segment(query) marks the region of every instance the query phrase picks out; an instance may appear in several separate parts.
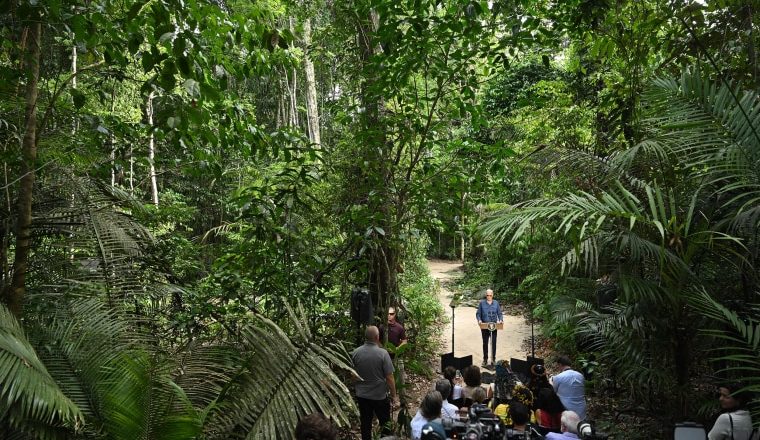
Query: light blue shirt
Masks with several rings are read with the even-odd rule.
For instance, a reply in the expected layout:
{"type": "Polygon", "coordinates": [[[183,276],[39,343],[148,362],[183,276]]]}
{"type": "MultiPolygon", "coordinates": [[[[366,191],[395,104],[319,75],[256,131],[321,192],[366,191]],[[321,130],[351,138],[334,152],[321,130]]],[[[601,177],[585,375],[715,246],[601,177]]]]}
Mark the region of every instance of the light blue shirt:
{"type": "Polygon", "coordinates": [[[581,373],[571,369],[567,369],[552,378],[552,384],[555,391],[567,411],[568,410],[576,412],[581,420],[586,419],[586,410],[584,378],[581,373]]]}
{"type": "Polygon", "coordinates": [[[488,304],[487,300],[482,299],[479,304],[476,313],[476,317],[477,321],[482,322],[503,322],[503,317],[500,306],[498,301],[494,299],[491,304],[488,304]]]}

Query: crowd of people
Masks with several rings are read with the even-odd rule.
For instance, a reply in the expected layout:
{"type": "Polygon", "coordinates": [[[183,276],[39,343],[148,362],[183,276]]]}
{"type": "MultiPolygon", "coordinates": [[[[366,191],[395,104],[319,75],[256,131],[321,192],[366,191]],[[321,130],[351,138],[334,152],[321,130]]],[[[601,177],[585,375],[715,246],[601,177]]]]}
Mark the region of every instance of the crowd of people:
{"type": "MultiPolygon", "coordinates": [[[[515,433],[531,432],[548,440],[579,439],[579,425],[586,417],[585,381],[582,373],[573,369],[571,359],[563,354],[556,359],[558,374],[550,377],[543,364],[537,363],[530,366],[527,383],[523,383],[506,361],[496,361],[496,330],[492,327],[483,330],[483,364],[495,369],[494,381],[487,385],[482,382],[482,373],[478,365],[471,365],[459,371],[452,366],[445,368],[440,379],[435,381],[431,390],[425,394],[415,415],[410,422],[410,435],[413,440],[421,440],[426,433],[437,433],[437,438],[445,438],[442,419],[466,421],[474,408],[481,419],[496,420],[515,433]],[[491,349],[491,363],[487,362],[489,345],[491,349]]],[[[398,403],[394,373],[394,359],[381,343],[385,332],[389,341],[397,346],[408,343],[403,325],[396,320],[396,308],[389,308],[387,325],[366,327],[364,343],[351,353],[354,368],[359,378],[355,384],[355,393],[360,415],[361,440],[371,440],[374,418],[378,420],[382,438],[391,438],[391,416],[398,403]]],[[[708,440],[756,440],[747,406],[752,396],[739,384],[729,384],[719,388],[719,401],[723,412],[707,435],[708,440]]],[[[297,440],[335,440],[338,434],[333,423],[322,414],[310,414],[299,421],[295,434],[297,440]]],[[[480,304],[476,316],[478,324],[501,322],[502,317],[499,304],[493,297],[493,292],[489,290],[480,304]]]]}

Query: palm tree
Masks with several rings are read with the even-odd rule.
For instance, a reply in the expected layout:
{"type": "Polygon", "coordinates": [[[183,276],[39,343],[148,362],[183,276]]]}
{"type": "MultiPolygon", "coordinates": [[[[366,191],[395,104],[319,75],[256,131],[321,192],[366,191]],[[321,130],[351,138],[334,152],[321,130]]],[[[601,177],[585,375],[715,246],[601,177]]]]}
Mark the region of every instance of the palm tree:
{"type": "Polygon", "coordinates": [[[225,439],[232,438],[290,439],[298,417],[318,410],[345,426],[356,409],[345,385],[334,369],[352,372],[346,351],[341,345],[322,346],[309,331],[303,309],[289,309],[288,332],[263,316],[255,316],[238,334],[222,339],[196,339],[177,347],[169,347],[158,339],[155,329],[163,324],[149,311],[150,303],[162,303],[165,299],[145,293],[167,290],[154,280],[144,281],[139,264],[144,246],[151,236],[128,216],[124,196],[88,180],[71,177],[47,185],[39,205],[46,207],[35,225],[44,246],[38,246],[37,267],[47,258],[44,272],[38,272],[26,298],[24,319],[19,321],[4,307],[0,305],[0,428],[3,438],[225,439]]]}
{"type": "MultiPolygon", "coordinates": [[[[591,192],[569,192],[561,197],[527,201],[500,212],[485,222],[481,231],[492,237],[516,241],[535,224],[550,225],[570,246],[561,264],[565,273],[579,269],[596,275],[601,263],[612,268],[609,274],[617,283],[617,296],[613,303],[601,309],[575,302],[575,318],[580,332],[591,339],[602,358],[639,399],[661,408],[663,396],[679,396],[681,412],[687,411],[685,396],[690,392],[689,381],[695,366],[694,354],[708,345],[709,339],[697,336],[700,329],[714,326],[714,315],[694,305],[694,299],[706,291],[719,302],[743,293],[728,286],[743,273],[753,273],[757,247],[760,149],[758,100],[753,94],[701,79],[699,72],[686,71],[679,79],[656,79],[643,98],[643,121],[645,139],[632,148],[594,163],[606,165],[608,187],[591,192]]],[[[746,278],[745,289],[757,292],[755,276],[746,278]]]]}

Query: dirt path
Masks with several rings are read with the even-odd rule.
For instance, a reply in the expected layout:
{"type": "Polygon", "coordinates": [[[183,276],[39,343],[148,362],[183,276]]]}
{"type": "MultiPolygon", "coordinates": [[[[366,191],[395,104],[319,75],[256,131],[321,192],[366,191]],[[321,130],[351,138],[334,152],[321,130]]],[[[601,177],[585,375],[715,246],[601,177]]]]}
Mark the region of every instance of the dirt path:
{"type": "MultiPolygon", "coordinates": [[[[473,363],[479,366],[482,361],[482,344],[481,333],[475,318],[476,307],[459,306],[454,309],[454,356],[459,357],[473,354],[473,363]]],[[[504,330],[498,332],[496,358],[501,359],[508,359],[512,357],[524,359],[528,353],[522,348],[523,341],[530,336],[530,328],[521,315],[511,315],[508,310],[504,314],[504,330]]],[[[452,309],[450,305],[452,294],[445,286],[444,281],[457,278],[462,276],[461,263],[441,260],[428,260],[428,266],[432,277],[440,281],[441,285],[439,300],[443,305],[450,322],[445,326],[441,336],[443,341],[441,354],[452,352],[452,328],[451,317],[452,309]]]]}

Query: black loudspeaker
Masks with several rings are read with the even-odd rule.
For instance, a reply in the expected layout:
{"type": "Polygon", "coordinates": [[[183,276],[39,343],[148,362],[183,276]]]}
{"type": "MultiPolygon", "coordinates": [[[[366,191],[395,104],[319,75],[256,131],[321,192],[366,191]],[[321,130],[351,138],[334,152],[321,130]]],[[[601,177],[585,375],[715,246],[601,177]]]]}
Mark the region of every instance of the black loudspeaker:
{"type": "Polygon", "coordinates": [[[371,324],[373,319],[373,306],[371,297],[368,289],[361,287],[354,287],[351,292],[351,318],[358,324],[371,324]]]}
{"type": "Polygon", "coordinates": [[[447,366],[451,366],[460,371],[469,366],[472,365],[472,355],[461,357],[455,357],[453,352],[441,355],[441,372],[443,372],[447,366]]]}

